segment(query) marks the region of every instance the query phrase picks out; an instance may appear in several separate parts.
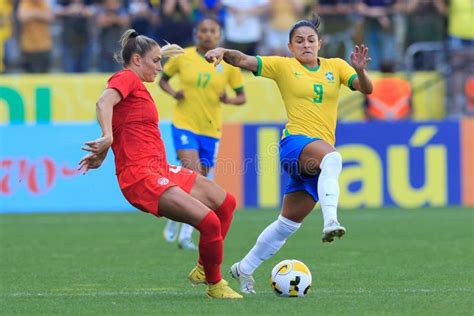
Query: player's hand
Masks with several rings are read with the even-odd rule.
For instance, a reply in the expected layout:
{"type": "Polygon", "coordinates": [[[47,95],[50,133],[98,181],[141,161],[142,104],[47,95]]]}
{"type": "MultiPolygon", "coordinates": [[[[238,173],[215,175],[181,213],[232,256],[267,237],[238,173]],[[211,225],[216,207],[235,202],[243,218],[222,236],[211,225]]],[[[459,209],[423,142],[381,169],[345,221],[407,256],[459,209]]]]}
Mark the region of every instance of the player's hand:
{"type": "Polygon", "coordinates": [[[226,93],[222,93],[219,98],[221,102],[227,104],[229,103],[229,99],[226,93]]]}
{"type": "Polygon", "coordinates": [[[350,59],[352,65],[356,71],[361,71],[364,69],[366,69],[371,59],[368,55],[368,47],[366,47],[363,43],[360,47],[356,45],[354,50],[351,54],[350,59]]]}
{"type": "Polygon", "coordinates": [[[98,155],[107,151],[111,145],[113,141],[112,137],[108,136],[104,136],[92,141],[88,141],[84,143],[86,145],[81,147],[82,150],[97,154],[98,155]]]}
{"type": "Polygon", "coordinates": [[[90,169],[96,169],[100,167],[105,157],[105,154],[103,159],[102,155],[98,155],[94,153],[89,153],[80,160],[78,170],[79,170],[85,175],[88,171],[90,169]]]}
{"type": "Polygon", "coordinates": [[[181,89],[180,91],[178,91],[173,95],[174,99],[179,100],[180,100],[184,99],[185,95],[184,97],[184,93],[181,89]]]}
{"type": "Polygon", "coordinates": [[[219,47],[209,51],[205,54],[205,59],[210,63],[214,63],[214,66],[217,66],[223,59],[226,49],[222,48],[219,47]]]}

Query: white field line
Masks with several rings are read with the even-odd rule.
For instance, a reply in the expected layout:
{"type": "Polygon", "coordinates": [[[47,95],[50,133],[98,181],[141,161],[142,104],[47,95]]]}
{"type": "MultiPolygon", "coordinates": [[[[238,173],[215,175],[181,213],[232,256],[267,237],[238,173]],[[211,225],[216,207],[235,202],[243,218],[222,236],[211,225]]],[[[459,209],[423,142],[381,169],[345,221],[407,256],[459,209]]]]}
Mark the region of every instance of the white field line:
{"type": "MultiPolygon", "coordinates": [[[[179,291],[168,289],[149,289],[147,290],[125,291],[94,291],[80,290],[75,292],[70,290],[51,292],[26,292],[6,293],[0,294],[0,298],[12,298],[35,297],[99,297],[142,296],[151,296],[161,294],[176,296],[181,296],[188,291],[179,291]]],[[[474,293],[474,288],[451,288],[439,289],[417,288],[408,288],[406,289],[381,289],[377,290],[361,289],[332,290],[330,289],[319,289],[313,290],[317,293],[338,294],[400,294],[423,293],[429,294],[440,293],[474,293]]]]}

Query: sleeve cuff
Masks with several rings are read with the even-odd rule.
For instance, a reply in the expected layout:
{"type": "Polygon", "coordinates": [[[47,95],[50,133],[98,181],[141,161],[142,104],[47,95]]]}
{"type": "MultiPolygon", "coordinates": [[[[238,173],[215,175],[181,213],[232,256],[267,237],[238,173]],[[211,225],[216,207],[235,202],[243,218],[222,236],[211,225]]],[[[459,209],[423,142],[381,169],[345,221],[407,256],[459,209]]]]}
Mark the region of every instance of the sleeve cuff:
{"type": "Polygon", "coordinates": [[[121,97],[122,101],[125,97],[124,96],[124,92],[119,89],[118,87],[112,86],[108,86],[107,89],[112,89],[118,92],[121,97]]]}
{"type": "Polygon", "coordinates": [[[162,79],[166,80],[167,81],[172,77],[164,72],[162,72],[162,79]]]}
{"type": "Polygon", "coordinates": [[[238,87],[233,89],[236,94],[242,93],[244,91],[244,87],[242,86],[238,87]]]}
{"type": "Polygon", "coordinates": [[[252,73],[256,76],[261,76],[262,68],[262,61],[261,57],[257,55],[256,57],[258,64],[257,71],[252,73]]]}
{"type": "Polygon", "coordinates": [[[353,74],[350,78],[348,82],[348,86],[351,90],[355,91],[354,87],[352,86],[354,79],[358,78],[357,77],[357,74],[353,74]]]}

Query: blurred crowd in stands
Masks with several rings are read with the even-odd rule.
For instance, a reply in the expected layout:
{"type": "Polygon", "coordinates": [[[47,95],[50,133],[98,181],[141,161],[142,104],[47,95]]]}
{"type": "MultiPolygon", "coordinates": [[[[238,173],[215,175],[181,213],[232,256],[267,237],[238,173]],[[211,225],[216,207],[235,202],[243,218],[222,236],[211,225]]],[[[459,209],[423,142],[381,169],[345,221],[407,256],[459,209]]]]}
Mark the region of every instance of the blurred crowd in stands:
{"type": "MultiPolygon", "coordinates": [[[[393,63],[398,70],[403,66],[403,57],[408,46],[418,42],[439,42],[445,40],[448,47],[457,49],[474,45],[473,0],[248,0],[0,0],[0,42],[3,65],[0,71],[13,72],[43,73],[51,71],[78,72],[98,71],[109,72],[117,70],[118,65],[113,61],[112,55],[118,48],[118,39],[123,30],[130,27],[163,43],[167,41],[186,46],[193,44],[193,25],[205,15],[215,15],[223,25],[223,45],[241,50],[250,54],[287,54],[288,30],[294,22],[315,12],[322,17],[321,31],[323,43],[321,55],[331,57],[338,56],[346,59],[354,43],[365,43],[369,46],[372,58],[371,69],[379,69],[382,63],[393,63]]],[[[415,61],[416,69],[432,69],[433,65],[422,57],[415,61]]]]}
{"type": "Polygon", "coordinates": [[[86,72],[114,72],[120,67],[112,58],[119,47],[118,40],[124,29],[132,28],[157,40],[163,45],[166,41],[184,46],[193,45],[193,27],[202,17],[210,15],[217,17],[223,28],[222,45],[240,50],[249,54],[265,54],[288,55],[288,30],[297,20],[310,17],[314,13],[320,15],[323,21],[320,30],[322,42],[321,56],[348,58],[354,44],[366,43],[369,47],[372,60],[370,70],[384,70],[390,72],[397,70],[436,70],[448,76],[460,69],[463,73],[463,82],[471,80],[471,89],[474,78],[468,74],[474,70],[473,52],[474,42],[474,0],[468,0],[130,0],[0,0],[0,73],[36,73],[59,72],[77,73],[86,72]]]}

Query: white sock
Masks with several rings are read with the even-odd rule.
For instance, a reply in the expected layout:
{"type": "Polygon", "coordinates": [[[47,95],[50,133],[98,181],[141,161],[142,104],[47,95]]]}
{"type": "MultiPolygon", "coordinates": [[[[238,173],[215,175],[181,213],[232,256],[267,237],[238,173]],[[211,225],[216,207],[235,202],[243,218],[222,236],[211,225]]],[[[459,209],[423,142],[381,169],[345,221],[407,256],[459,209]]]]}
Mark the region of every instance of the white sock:
{"type": "Polygon", "coordinates": [[[193,226],[190,225],[185,223],[182,223],[178,238],[178,241],[181,242],[184,240],[191,240],[193,231],[194,230],[193,226]]]}
{"type": "Polygon", "coordinates": [[[323,216],[325,226],[332,221],[337,221],[337,209],[339,197],[339,189],[338,178],[342,168],[342,156],[337,152],[332,152],[325,155],[320,164],[321,174],[320,172],[318,183],[318,194],[323,216]]]}
{"type": "Polygon", "coordinates": [[[246,275],[251,275],[259,265],[279,251],[289,237],[300,228],[301,224],[290,220],[280,215],[277,220],[265,228],[258,238],[255,245],[249,252],[240,262],[239,266],[240,272],[246,275]]]}

